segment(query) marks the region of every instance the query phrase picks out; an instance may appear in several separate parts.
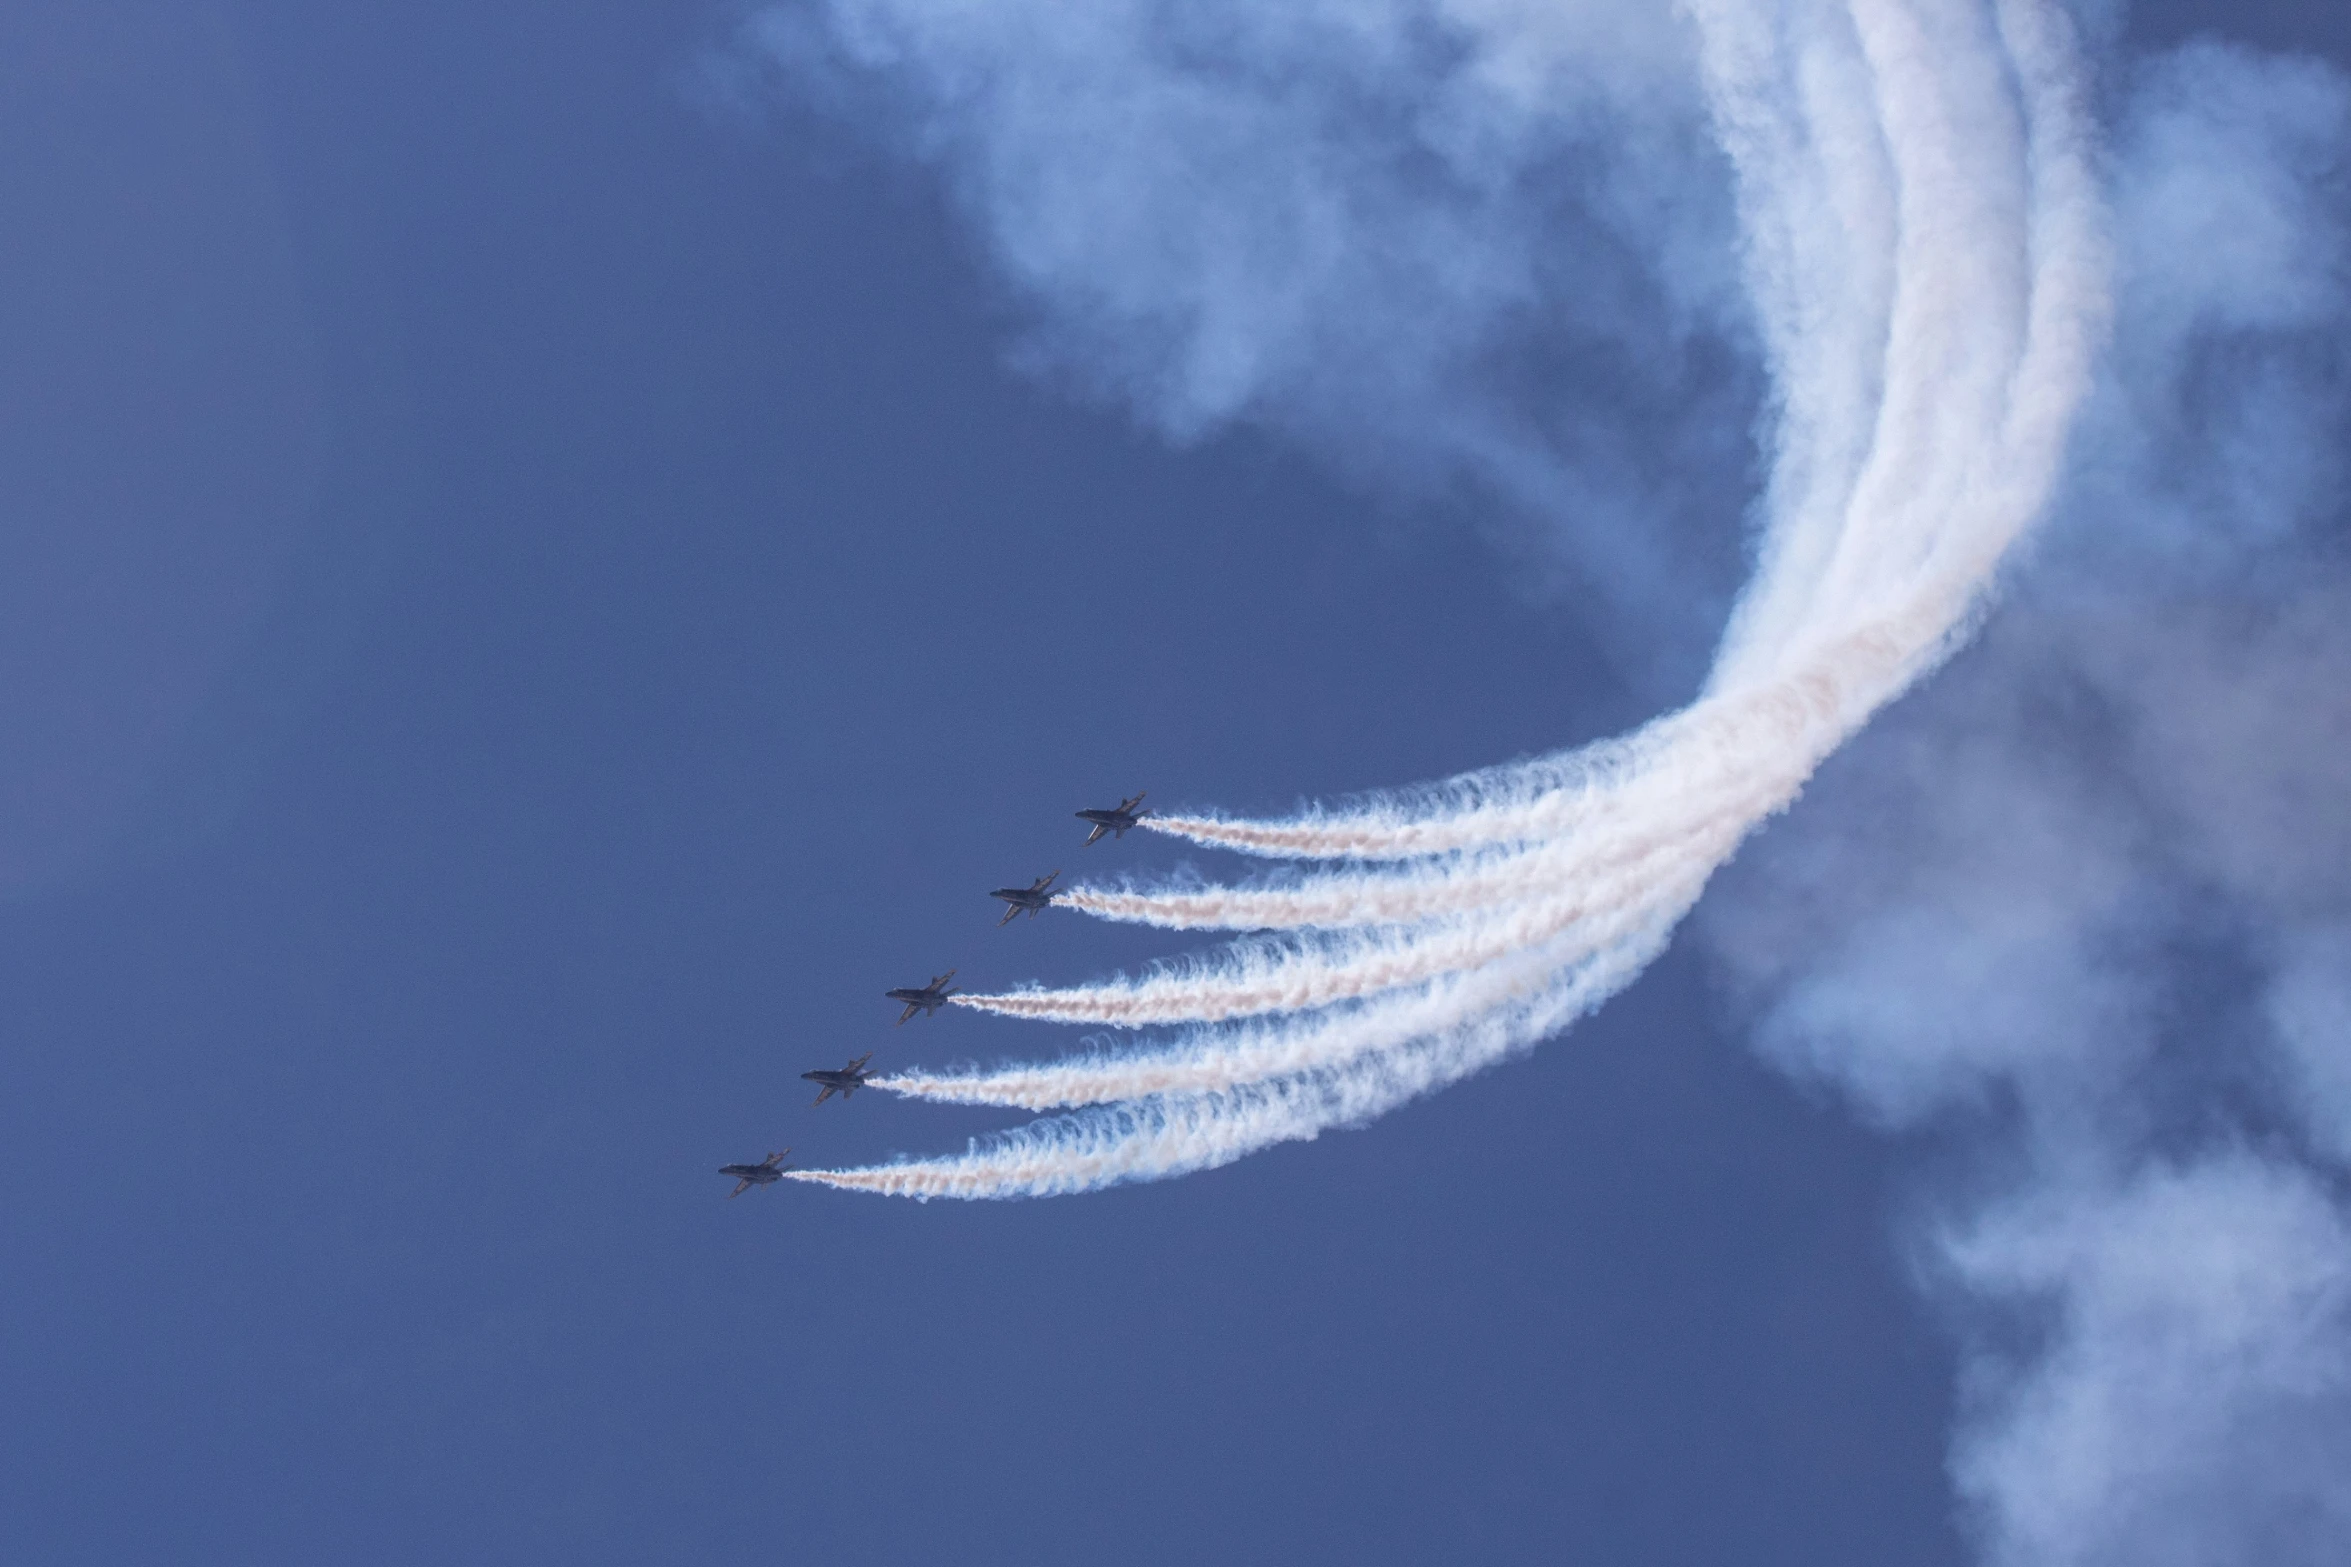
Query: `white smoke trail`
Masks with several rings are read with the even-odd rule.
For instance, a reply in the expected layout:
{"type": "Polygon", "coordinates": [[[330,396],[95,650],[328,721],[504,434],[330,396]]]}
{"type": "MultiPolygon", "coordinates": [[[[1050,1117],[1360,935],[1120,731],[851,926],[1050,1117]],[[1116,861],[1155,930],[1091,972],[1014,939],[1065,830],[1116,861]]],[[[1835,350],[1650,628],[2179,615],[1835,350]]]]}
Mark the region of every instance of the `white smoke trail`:
{"type": "Polygon", "coordinates": [[[1588,932],[1588,950],[1605,943],[1599,933],[1670,910],[1676,916],[1694,903],[1707,877],[1746,829],[1743,823],[1727,823],[1684,840],[1669,852],[1627,865],[1614,875],[1473,921],[1445,924],[1431,931],[1311,940],[1290,948],[1243,944],[1215,963],[1172,969],[1141,979],[1065,989],[956,996],[955,1004],[1005,1016],[1127,1028],[1191,1022],[1213,1022],[1325,1007],[1475,969],[1579,930],[1588,932]]]}
{"type": "Polygon", "coordinates": [[[1694,823],[1672,823],[1656,834],[1607,833],[1495,855],[1462,856],[1417,875],[1341,874],[1254,887],[1160,888],[1131,884],[1116,888],[1080,886],[1056,898],[1056,903],[1099,918],[1176,930],[1327,930],[1416,923],[1480,911],[1570,882],[1588,879],[1666,852],[1692,828],[1735,806],[1733,802],[1702,801],[1694,823]]]}
{"type": "MultiPolygon", "coordinates": [[[[1814,8],[1808,25],[1836,41],[1806,49],[1783,71],[1767,9],[1713,0],[1688,0],[1684,7],[1698,20],[1701,63],[1721,140],[1737,171],[1749,290],[1774,371],[1777,447],[1759,543],[1757,583],[1810,580],[1834,548],[1850,496],[1867,459],[1885,383],[1886,353],[1896,282],[1897,191],[1883,133],[1873,110],[1876,87],[1843,8],[1814,8]]],[[[1732,662],[1734,648],[1784,648],[1805,606],[1794,596],[1750,589],[1735,608],[1716,660],[1718,672],[1732,662]]]]}
{"type": "Polygon", "coordinates": [[[1292,1019],[1234,1030],[1204,1030],[1155,1049],[1110,1052],[1065,1061],[960,1073],[907,1073],[873,1080],[873,1086],[910,1097],[943,1102],[998,1105],[1039,1110],[1093,1105],[1158,1095],[1207,1093],[1347,1066],[1361,1058],[1442,1034],[1468,1020],[1529,999],[1551,987],[1566,985],[1588,1010],[1644,967],[1673,922],[1629,910],[1543,946],[1526,948],[1476,970],[1446,977],[1408,994],[1304,1022],[1292,1019]]]}
{"type": "Polygon", "coordinates": [[[1553,983],[1514,1002],[1490,1008],[1464,1023],[1354,1056],[1337,1070],[1312,1071],[1219,1090],[1151,1094],[979,1139],[965,1155],[860,1169],[791,1171],[788,1178],[888,1195],[972,1199],[1066,1195],[1130,1181],[1154,1180],[1216,1167],[1282,1142],[1310,1140],[1325,1129],[1367,1121],[1495,1063],[1566,1025],[1627,985],[1662,950],[1667,932],[1660,928],[1645,942],[1627,942],[1567,983],[1553,983]]]}
{"type": "Polygon", "coordinates": [[[795,1177],[920,1197],[1038,1195],[1182,1173],[1375,1114],[1532,1044],[1637,975],[1748,831],[1792,800],[1821,759],[1963,637],[2000,560],[2044,504],[2103,323],[2105,262],[2066,20],[2045,0],[1864,0],[1782,16],[1728,0],[1690,0],[1708,91],[1740,181],[1748,270],[1783,402],[1761,562],[1699,702],[1621,741],[1456,780],[1435,790],[1272,823],[1157,817],[1153,829],[1264,854],[1425,863],[1233,893],[1077,896],[1079,905],[1178,922],[1370,926],[1369,932],[1239,946],[1221,960],[1111,984],[955,1000],[999,1012],[1125,1027],[1280,1015],[1252,1029],[1199,1032],[1164,1049],[955,1078],[895,1078],[900,1092],[1028,1105],[1095,1104],[946,1159],[795,1177]]]}
{"type": "MultiPolygon", "coordinates": [[[[1581,876],[1534,876],[1527,895],[1480,916],[1424,929],[1312,940],[1290,947],[1249,944],[1231,950],[1219,961],[1172,969],[1146,977],[1067,989],[959,996],[955,1004],[1005,1015],[1129,1028],[1181,1022],[1207,1022],[1324,1006],[1482,966],[1582,926],[1680,916],[1696,899],[1707,879],[1757,822],[1785,806],[1853,721],[1853,682],[1874,696],[1902,677],[1903,655],[1920,645],[1916,628],[1895,628],[1844,642],[1815,678],[1784,683],[1741,705],[1751,721],[1733,731],[1742,741],[1725,752],[1739,789],[1728,805],[1696,809],[1684,780],[1711,781],[1709,766],[1664,767],[1635,779],[1642,786],[1612,835],[1599,840],[1599,868],[1581,876]]],[[[1446,873],[1437,870],[1420,883],[1366,880],[1402,901],[1448,891],[1446,873]]]]}
{"type": "Polygon", "coordinates": [[[1543,894],[1672,850],[1685,839],[1728,823],[1742,830],[1785,805],[1804,776],[1907,677],[1916,630],[1890,625],[1850,639],[1815,670],[1757,689],[1707,699],[1654,732],[1643,756],[1622,755],[1576,790],[1529,801],[1513,814],[1488,806],[1444,825],[1449,836],[1483,830],[1522,846],[1508,852],[1456,856],[1391,874],[1356,870],[1267,887],[1162,890],[1074,887],[1055,902],[1099,917],[1179,929],[1333,928],[1419,922],[1543,894]]]}
{"type": "MultiPolygon", "coordinates": [[[[1946,573],[1927,578],[1873,616],[1812,630],[1800,657],[1791,657],[1768,677],[1742,683],[1717,675],[1707,696],[1633,734],[1561,755],[1452,781],[1424,795],[1379,799],[1346,814],[1314,810],[1288,820],[1260,821],[1173,814],[1146,818],[1142,825],[1209,846],[1273,857],[1370,861],[1431,859],[1596,832],[1659,808],[1662,796],[1693,797],[1714,786],[1735,787],[1742,775],[1786,770],[1790,746],[1821,746],[1811,760],[1792,763],[1805,773],[1875,711],[1943,657],[1983,585],[1982,577],[1946,573]]],[[[1428,885],[1418,876],[1407,876],[1395,885],[1428,885]]]]}

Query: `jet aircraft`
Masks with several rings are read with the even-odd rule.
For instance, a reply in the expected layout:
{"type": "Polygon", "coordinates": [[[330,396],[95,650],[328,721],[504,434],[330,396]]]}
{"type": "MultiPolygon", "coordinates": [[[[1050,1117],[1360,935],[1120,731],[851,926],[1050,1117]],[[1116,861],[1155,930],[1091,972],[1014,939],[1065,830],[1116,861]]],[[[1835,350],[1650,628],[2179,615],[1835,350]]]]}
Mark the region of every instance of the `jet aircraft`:
{"type": "Polygon", "coordinates": [[[898,1022],[900,1026],[919,1011],[927,1016],[934,1014],[955,991],[948,983],[958,971],[951,969],[944,974],[935,977],[924,987],[904,987],[887,990],[886,998],[906,1003],[898,1022]]]}
{"type": "Polygon", "coordinates": [[[1092,824],[1092,830],[1084,845],[1089,846],[1096,842],[1107,832],[1121,839],[1125,831],[1135,827],[1148,812],[1136,809],[1146,794],[1140,793],[1133,797],[1122,799],[1118,807],[1081,810],[1074,815],[1092,824]]]}
{"type": "Polygon", "coordinates": [[[730,1200],[755,1185],[763,1185],[776,1183],[788,1167],[780,1163],[791,1150],[787,1149],[769,1154],[764,1161],[754,1164],[731,1164],[721,1167],[718,1173],[737,1178],[737,1185],[728,1195],[730,1200]]]}
{"type": "Polygon", "coordinates": [[[803,1079],[824,1085],[813,1104],[821,1104],[835,1092],[839,1092],[845,1099],[853,1095],[857,1088],[865,1086],[872,1074],[865,1068],[873,1052],[869,1052],[838,1070],[823,1069],[802,1073],[803,1079]]]}
{"type": "Polygon", "coordinates": [[[1000,928],[1024,910],[1032,916],[1052,902],[1053,895],[1047,890],[1060,873],[1058,869],[1025,888],[1000,888],[991,891],[990,896],[1004,900],[1008,906],[999,924],[1000,928]]]}

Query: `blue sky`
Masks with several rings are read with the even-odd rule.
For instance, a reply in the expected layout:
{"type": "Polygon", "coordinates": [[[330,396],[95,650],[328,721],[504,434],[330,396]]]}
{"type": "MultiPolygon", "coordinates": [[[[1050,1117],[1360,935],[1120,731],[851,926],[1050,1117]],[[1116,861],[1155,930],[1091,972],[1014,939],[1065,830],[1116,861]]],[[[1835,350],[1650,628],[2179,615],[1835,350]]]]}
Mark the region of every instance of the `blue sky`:
{"type": "MultiPolygon", "coordinates": [[[[0,945],[9,1020],[0,1123],[6,1313],[0,1551],[14,1561],[689,1561],[756,1552],[814,1562],[1958,1562],[1983,1556],[1949,1478],[1962,1375],[1996,1333],[1918,1279],[1920,1215],[1981,1174],[1967,1129],[1870,1102],[1803,1022],[1834,1006],[1778,950],[1793,906],[1875,974],[1835,842],[1905,855],[1905,796],[1856,771],[1741,870],[1728,909],[1573,1036],[1377,1123],[1186,1180],[1054,1202],[916,1206],[789,1188],[724,1202],[716,1165],[785,1145],[830,1164],[947,1148],[1013,1117],[864,1097],[814,1110],[798,1073],[872,1048],[891,1067],[1038,1050],[1037,1031],[956,1012],[893,1029],[881,991],[956,965],[973,981],[1076,980],[1171,949],[1169,940],[1057,913],[998,932],[985,889],[1064,865],[1175,866],[1184,853],[1137,836],[1082,852],[1070,811],[1127,793],[1247,810],[1448,773],[1618,731],[1688,692],[1736,575],[1737,537],[1696,523],[1752,480],[1750,453],[1657,418],[1653,470],[1676,465],[1683,614],[1625,611],[1579,559],[1492,497],[1363,461],[1308,395],[1268,417],[1189,425],[1037,350],[1040,314],[931,172],[894,152],[888,111],[812,112],[770,80],[750,110],[712,85],[739,18],[715,7],[107,5],[0,20],[4,445],[0,945]]],[[[2104,69],[2211,26],[2264,46],[2351,52],[2339,22],[2284,6],[2142,6],[2104,69]]],[[[2063,571],[1896,736],[1922,755],[2075,602],[2063,571]]],[[[2236,947],[2165,930],[2128,960],[2205,975],[2168,1004],[2229,1011],[2236,947]]],[[[1693,353],[1666,387],[1745,431],[1760,389],[1734,354],[1693,353]]],[[[1597,356],[1512,370],[1592,406],[1658,394],[1597,356]]],[[[2152,766],[2120,741],[2084,762],[2152,766]]]]}

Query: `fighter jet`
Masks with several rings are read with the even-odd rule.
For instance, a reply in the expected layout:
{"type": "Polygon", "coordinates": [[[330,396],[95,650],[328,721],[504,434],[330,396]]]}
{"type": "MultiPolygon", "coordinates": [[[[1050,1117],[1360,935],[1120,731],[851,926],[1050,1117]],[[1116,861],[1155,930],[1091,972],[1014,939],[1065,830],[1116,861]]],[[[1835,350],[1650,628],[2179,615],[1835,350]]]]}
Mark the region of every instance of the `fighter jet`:
{"type": "Polygon", "coordinates": [[[853,1095],[856,1089],[865,1085],[872,1074],[865,1067],[873,1052],[868,1052],[839,1070],[823,1069],[802,1073],[804,1080],[814,1081],[824,1085],[813,1104],[821,1104],[837,1090],[845,1099],[853,1095]]]}
{"type": "Polygon", "coordinates": [[[887,998],[905,1003],[905,1008],[897,1022],[901,1025],[918,1012],[931,1016],[955,991],[948,983],[957,971],[952,969],[943,974],[935,977],[923,988],[905,987],[888,990],[885,994],[887,998]]]}
{"type": "Polygon", "coordinates": [[[1075,816],[1094,825],[1085,845],[1090,846],[1107,833],[1122,838],[1125,831],[1137,826],[1142,818],[1150,813],[1135,809],[1145,797],[1144,792],[1132,797],[1123,799],[1117,807],[1081,810],[1075,816]]]}
{"type": "Polygon", "coordinates": [[[721,1167],[718,1173],[737,1178],[737,1185],[728,1195],[730,1200],[755,1185],[763,1185],[776,1183],[788,1167],[780,1163],[791,1150],[787,1149],[771,1153],[764,1160],[755,1164],[731,1164],[721,1167]]]}
{"type": "Polygon", "coordinates": [[[1053,895],[1047,890],[1060,873],[1056,871],[1040,878],[1027,888],[1001,888],[992,890],[989,896],[1007,901],[1008,907],[999,923],[1000,928],[1024,910],[1032,916],[1051,903],[1053,895]]]}

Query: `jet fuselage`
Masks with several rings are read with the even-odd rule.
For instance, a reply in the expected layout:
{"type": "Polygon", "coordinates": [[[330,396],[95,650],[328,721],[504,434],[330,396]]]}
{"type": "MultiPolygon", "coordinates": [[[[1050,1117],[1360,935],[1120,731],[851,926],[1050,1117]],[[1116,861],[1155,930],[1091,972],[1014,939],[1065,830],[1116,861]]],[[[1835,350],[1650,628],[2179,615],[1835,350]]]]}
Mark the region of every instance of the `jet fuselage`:
{"type": "Polygon", "coordinates": [[[1025,888],[1001,888],[991,890],[989,896],[1004,901],[1008,906],[999,926],[1008,922],[1023,910],[1032,916],[1052,903],[1055,895],[1048,889],[1060,873],[1057,869],[1025,888]]]}
{"type": "Polygon", "coordinates": [[[1125,831],[1136,827],[1147,813],[1137,808],[1145,795],[1139,794],[1122,800],[1117,807],[1084,809],[1074,813],[1076,817],[1091,824],[1093,829],[1084,843],[1089,846],[1100,839],[1106,832],[1122,839],[1125,831]]]}
{"type": "Polygon", "coordinates": [[[898,1020],[901,1025],[918,1011],[926,1015],[934,1014],[954,992],[950,983],[956,971],[951,970],[921,987],[901,987],[885,991],[886,998],[904,1003],[905,1009],[898,1020]]]}

